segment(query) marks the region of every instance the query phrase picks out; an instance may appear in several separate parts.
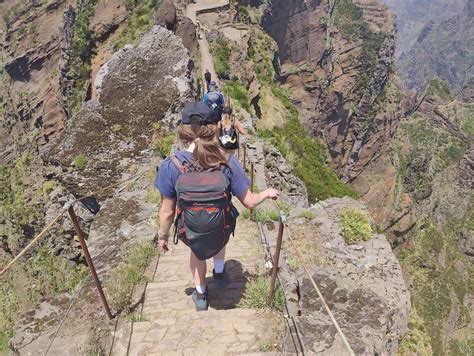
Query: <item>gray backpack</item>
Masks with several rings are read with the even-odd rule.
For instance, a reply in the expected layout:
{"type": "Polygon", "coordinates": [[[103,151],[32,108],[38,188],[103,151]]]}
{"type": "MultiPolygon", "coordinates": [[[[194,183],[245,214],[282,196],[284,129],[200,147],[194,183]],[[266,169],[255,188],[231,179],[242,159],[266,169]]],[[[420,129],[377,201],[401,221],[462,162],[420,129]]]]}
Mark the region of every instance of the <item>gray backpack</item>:
{"type": "Polygon", "coordinates": [[[191,162],[179,160],[176,156],[171,156],[172,162],[181,173],[177,180],[175,187],[177,194],[177,214],[175,222],[175,232],[174,243],[178,244],[178,239],[184,242],[201,261],[215,256],[229,241],[230,235],[234,233],[238,212],[231,202],[230,183],[224,172],[227,166],[223,166],[219,169],[211,171],[205,171],[195,160],[191,162]]]}

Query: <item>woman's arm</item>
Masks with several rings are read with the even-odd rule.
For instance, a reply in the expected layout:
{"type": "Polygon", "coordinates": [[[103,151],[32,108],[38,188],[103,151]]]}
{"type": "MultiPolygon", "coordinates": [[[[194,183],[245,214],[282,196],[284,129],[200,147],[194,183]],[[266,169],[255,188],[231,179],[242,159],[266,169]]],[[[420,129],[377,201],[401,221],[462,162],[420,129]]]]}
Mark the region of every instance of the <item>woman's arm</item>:
{"type": "Polygon", "coordinates": [[[176,199],[172,199],[161,196],[161,206],[159,216],[160,223],[159,232],[159,245],[162,251],[167,251],[169,250],[167,246],[169,236],[169,232],[174,220],[176,204],[176,199]]]}
{"type": "Polygon", "coordinates": [[[247,135],[247,131],[243,128],[239,120],[237,120],[235,124],[235,126],[237,130],[240,134],[247,135]]]}
{"type": "Polygon", "coordinates": [[[252,193],[249,188],[246,193],[242,196],[237,198],[241,201],[241,203],[248,209],[250,209],[254,208],[268,198],[275,199],[279,197],[279,192],[272,188],[270,188],[262,192],[256,193],[252,193]]]}

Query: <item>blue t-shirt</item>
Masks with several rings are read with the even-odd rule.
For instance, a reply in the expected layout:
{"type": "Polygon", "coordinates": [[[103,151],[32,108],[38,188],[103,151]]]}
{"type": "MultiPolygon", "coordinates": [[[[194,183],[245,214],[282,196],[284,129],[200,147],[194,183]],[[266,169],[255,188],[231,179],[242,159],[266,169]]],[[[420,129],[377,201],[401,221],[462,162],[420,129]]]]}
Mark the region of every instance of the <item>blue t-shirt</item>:
{"type": "MultiPolygon", "coordinates": [[[[155,183],[156,187],[165,198],[175,199],[177,198],[175,187],[177,179],[181,173],[176,167],[171,160],[171,158],[167,158],[162,163],[159,168],[155,183]]],[[[231,155],[228,162],[228,168],[224,169],[224,173],[228,178],[230,182],[230,190],[233,195],[237,197],[241,197],[246,193],[250,186],[250,181],[236,158],[232,155],[231,155]]],[[[186,160],[193,160],[193,153],[186,151],[178,151],[173,154],[181,161],[186,160]]]]}

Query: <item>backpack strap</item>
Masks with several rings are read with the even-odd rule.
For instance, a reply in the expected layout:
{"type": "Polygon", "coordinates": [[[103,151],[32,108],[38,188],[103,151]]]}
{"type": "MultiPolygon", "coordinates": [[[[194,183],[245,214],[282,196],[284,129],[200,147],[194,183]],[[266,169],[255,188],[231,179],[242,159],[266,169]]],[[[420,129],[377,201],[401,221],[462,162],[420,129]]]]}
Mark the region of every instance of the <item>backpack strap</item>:
{"type": "Polygon", "coordinates": [[[172,155],[171,157],[171,161],[180,172],[180,173],[185,174],[191,172],[196,172],[194,171],[200,172],[204,171],[204,168],[200,165],[198,161],[193,159],[192,161],[182,160],[184,161],[182,161],[175,156],[177,155],[172,155]]]}

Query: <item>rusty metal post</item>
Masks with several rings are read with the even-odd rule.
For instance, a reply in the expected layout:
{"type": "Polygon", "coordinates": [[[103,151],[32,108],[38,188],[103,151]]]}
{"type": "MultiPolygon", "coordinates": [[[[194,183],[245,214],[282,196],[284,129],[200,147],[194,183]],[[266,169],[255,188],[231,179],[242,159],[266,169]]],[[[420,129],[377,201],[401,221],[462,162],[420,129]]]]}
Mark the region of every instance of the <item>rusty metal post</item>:
{"type": "Polygon", "coordinates": [[[246,168],[246,164],[247,152],[246,148],[247,148],[246,144],[244,144],[243,149],[243,168],[245,172],[246,168]]]}
{"type": "Polygon", "coordinates": [[[85,235],[80,227],[78,219],[75,213],[72,204],[68,209],[69,215],[78,235],[79,241],[81,246],[92,276],[99,293],[102,302],[106,311],[109,320],[113,319],[110,309],[103,290],[100,281],[98,277],[85,241],[85,235]]]}
{"type": "Polygon", "coordinates": [[[279,267],[279,262],[282,243],[283,234],[284,226],[285,216],[281,211],[280,214],[280,218],[278,234],[277,239],[276,250],[273,259],[273,264],[271,280],[269,292],[269,297],[272,298],[274,292],[276,280],[277,275],[279,267]]]}

